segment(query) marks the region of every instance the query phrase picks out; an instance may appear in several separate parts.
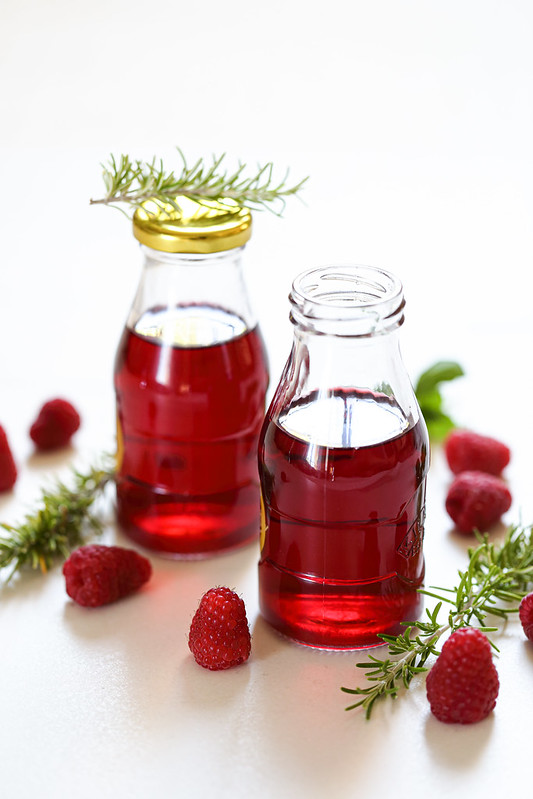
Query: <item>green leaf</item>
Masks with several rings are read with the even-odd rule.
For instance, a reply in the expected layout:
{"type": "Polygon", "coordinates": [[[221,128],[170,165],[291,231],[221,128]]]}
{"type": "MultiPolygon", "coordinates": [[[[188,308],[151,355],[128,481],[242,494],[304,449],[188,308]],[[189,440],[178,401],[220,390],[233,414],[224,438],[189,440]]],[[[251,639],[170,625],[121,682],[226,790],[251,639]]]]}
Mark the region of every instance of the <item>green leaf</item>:
{"type": "Polygon", "coordinates": [[[430,417],[438,418],[442,412],[442,397],[438,389],[436,388],[429,392],[419,394],[418,401],[426,419],[430,417]]]}
{"type": "Polygon", "coordinates": [[[459,363],[451,361],[439,361],[422,373],[417,381],[415,392],[423,416],[426,422],[430,439],[435,442],[441,442],[456,425],[453,419],[443,411],[443,400],[439,388],[441,382],[450,381],[465,374],[459,363]]]}
{"type": "Polygon", "coordinates": [[[444,440],[451,431],[456,426],[453,420],[445,414],[440,414],[439,417],[426,419],[426,423],[430,439],[435,442],[440,442],[444,440]]]}
{"type": "Polygon", "coordinates": [[[440,383],[453,380],[464,375],[464,371],[460,365],[453,361],[439,361],[425,371],[421,374],[416,385],[415,392],[417,396],[431,393],[440,383]]]}

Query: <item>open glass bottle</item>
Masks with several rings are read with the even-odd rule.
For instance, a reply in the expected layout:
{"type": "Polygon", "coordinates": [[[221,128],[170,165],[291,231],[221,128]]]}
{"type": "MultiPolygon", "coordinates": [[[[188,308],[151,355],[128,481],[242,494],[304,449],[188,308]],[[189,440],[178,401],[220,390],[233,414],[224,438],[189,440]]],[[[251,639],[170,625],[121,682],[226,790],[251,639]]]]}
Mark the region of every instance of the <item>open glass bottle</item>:
{"type": "Polygon", "coordinates": [[[397,331],[405,316],[402,283],[391,273],[369,267],[323,267],[303,273],[294,281],[290,298],[294,336],[293,347],[268,412],[260,437],[259,464],[262,492],[261,556],[259,566],[260,611],[269,623],[289,637],[312,646],[331,649],[362,648],[382,644],[379,634],[400,632],[400,622],[418,617],[424,569],[422,545],[424,527],[426,474],[429,466],[429,445],[426,427],[400,354],[397,331]]]}

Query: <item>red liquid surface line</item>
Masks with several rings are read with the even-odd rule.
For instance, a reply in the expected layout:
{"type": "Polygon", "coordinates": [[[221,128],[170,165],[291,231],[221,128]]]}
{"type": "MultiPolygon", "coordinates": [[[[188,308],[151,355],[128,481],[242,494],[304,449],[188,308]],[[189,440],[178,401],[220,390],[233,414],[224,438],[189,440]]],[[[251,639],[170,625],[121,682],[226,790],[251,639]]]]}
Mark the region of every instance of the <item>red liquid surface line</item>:
{"type": "Polygon", "coordinates": [[[115,365],[115,379],[119,435],[119,463],[117,485],[117,519],[124,531],[142,546],[183,557],[201,556],[243,545],[257,536],[259,525],[259,486],[256,457],[258,437],[264,415],[264,403],[268,379],[265,350],[260,333],[254,329],[224,343],[202,347],[169,346],[154,338],[143,337],[126,328],[120,342],[115,365]]]}
{"type": "Polygon", "coordinates": [[[417,619],[421,608],[420,589],[424,575],[422,546],[425,506],[425,478],[429,464],[427,435],[423,421],[400,435],[381,444],[356,448],[324,447],[310,444],[289,434],[268,418],[264,425],[260,446],[260,467],[264,509],[264,537],[259,568],[260,605],[262,614],[271,625],[288,637],[311,646],[328,649],[360,649],[382,644],[379,634],[401,632],[401,621],[417,619]]]}

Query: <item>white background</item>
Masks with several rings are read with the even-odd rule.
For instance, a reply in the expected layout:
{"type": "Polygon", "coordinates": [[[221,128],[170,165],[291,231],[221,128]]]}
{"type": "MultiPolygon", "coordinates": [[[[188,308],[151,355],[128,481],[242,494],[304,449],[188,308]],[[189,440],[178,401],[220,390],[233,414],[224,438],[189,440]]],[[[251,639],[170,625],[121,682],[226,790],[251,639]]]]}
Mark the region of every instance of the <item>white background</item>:
{"type": "MultiPolygon", "coordinates": [[[[140,255],[127,220],[116,211],[87,203],[102,193],[99,164],[113,152],[180,163],[173,147],[179,145],[190,159],[228,152],[228,165],[274,161],[280,176],[289,166],[293,180],[311,175],[301,201],[290,201],[283,219],[256,213],[254,234],[245,254],[249,289],[269,350],[273,389],[291,344],[287,292],[300,270],[325,263],[365,263],[389,268],[403,280],[407,302],[401,349],[412,377],[441,357],[461,361],[467,376],[446,388],[447,403],[460,423],[508,441],[514,453],[507,477],[515,499],[505,522],[532,522],[531,323],[533,76],[533,8],[528,1],[370,2],[175,2],[28,0],[4,4],[0,10],[1,149],[0,422],[8,433],[21,474],[14,492],[0,497],[1,519],[18,522],[48,479],[115,447],[112,369],[115,348],[140,274],[140,255]],[[84,423],[72,449],[54,456],[36,456],[26,433],[41,403],[59,394],[79,406],[84,423]]],[[[143,593],[114,606],[88,613],[67,601],[59,567],[46,577],[32,574],[14,582],[0,594],[1,794],[10,797],[116,796],[350,797],[359,792],[472,796],[517,790],[528,771],[528,730],[533,704],[533,651],[514,622],[498,637],[501,690],[495,714],[475,727],[446,727],[430,717],[422,679],[398,701],[378,708],[371,723],[343,709],[347,701],[338,686],[363,684],[357,654],[325,654],[293,646],[274,635],[257,615],[256,547],[201,563],[174,563],[153,558],[154,579],[143,593]],[[250,663],[229,673],[210,674],[196,666],[186,648],[188,625],[202,591],[227,582],[244,596],[254,637],[250,663]]],[[[454,534],[443,508],[448,472],[438,449],[430,472],[426,542],[428,581],[452,586],[469,544],[454,534]]],[[[114,528],[111,507],[105,541],[127,543],[114,528]]]]}

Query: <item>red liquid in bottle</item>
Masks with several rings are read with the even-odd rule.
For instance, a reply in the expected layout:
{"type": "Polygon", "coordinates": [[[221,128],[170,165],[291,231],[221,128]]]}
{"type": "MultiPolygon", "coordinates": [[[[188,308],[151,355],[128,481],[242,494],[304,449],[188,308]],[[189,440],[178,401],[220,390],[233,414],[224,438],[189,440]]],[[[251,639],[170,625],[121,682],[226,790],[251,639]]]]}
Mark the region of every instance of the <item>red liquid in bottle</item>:
{"type": "MultiPolygon", "coordinates": [[[[429,464],[427,433],[423,421],[382,442],[361,446],[330,446],[313,443],[313,428],[308,441],[285,430],[283,414],[278,425],[267,417],[260,440],[260,469],[264,511],[259,575],[261,612],[268,622],[285,635],[312,646],[335,649],[368,647],[382,644],[378,634],[400,632],[400,621],[417,619],[421,605],[418,589],[422,585],[424,570],[422,547],[425,500],[425,479],[429,464]]],[[[329,398],[337,402],[337,433],[332,434],[331,415],[323,429],[341,445],[354,415],[369,412],[375,424],[394,416],[394,403],[385,396],[337,389],[329,398]]],[[[308,421],[313,421],[315,432],[320,426],[320,407],[316,406],[308,421]]],[[[309,398],[296,404],[299,411],[314,409],[309,398]]]]}
{"type": "Polygon", "coordinates": [[[117,486],[117,517],[120,524],[132,538],[145,547],[183,556],[197,556],[239,546],[256,537],[259,526],[259,487],[256,462],[257,442],[264,415],[264,402],[268,379],[265,351],[258,329],[246,330],[243,321],[219,309],[195,308],[151,310],[148,322],[124,331],[117,354],[115,372],[119,433],[119,462],[117,486]],[[210,346],[185,346],[165,343],[156,333],[166,325],[168,342],[168,324],[173,324],[173,340],[191,342],[212,334],[229,336],[228,329],[244,331],[238,335],[210,346]]]}

